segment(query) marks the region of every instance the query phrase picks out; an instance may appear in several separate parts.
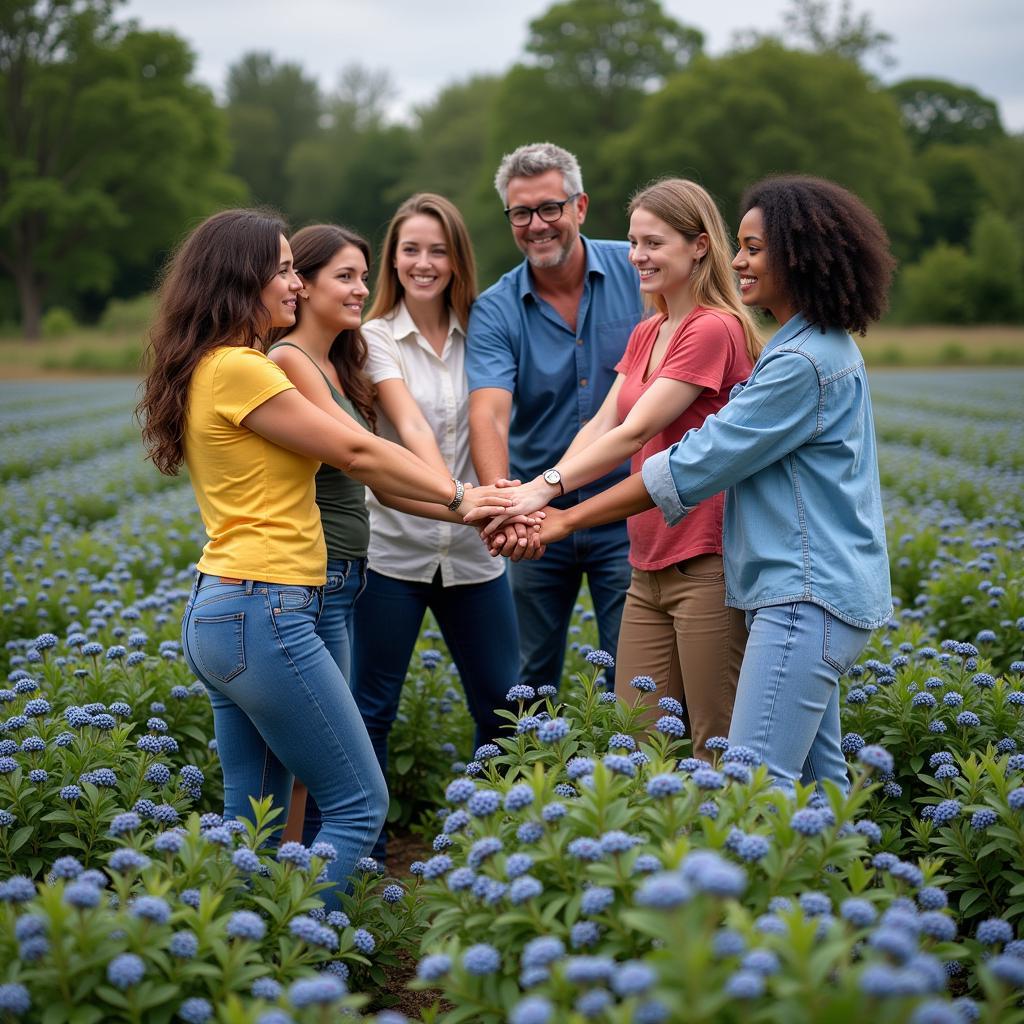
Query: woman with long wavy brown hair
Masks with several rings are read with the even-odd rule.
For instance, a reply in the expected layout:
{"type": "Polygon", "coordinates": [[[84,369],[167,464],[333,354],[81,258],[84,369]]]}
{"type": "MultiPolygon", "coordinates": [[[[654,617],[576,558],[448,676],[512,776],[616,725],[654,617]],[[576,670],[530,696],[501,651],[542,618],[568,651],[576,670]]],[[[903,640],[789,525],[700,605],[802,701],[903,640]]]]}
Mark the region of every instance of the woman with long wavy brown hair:
{"type": "Polygon", "coordinates": [[[187,663],[209,690],[224,777],[226,817],[251,816],[250,798],[270,797],[287,811],[294,774],[306,781],[324,816],[313,851],[325,858],[328,879],[341,883],[376,840],[388,806],[386,786],[358,712],[341,672],[314,631],[326,578],[326,553],[313,479],[320,462],[329,462],[358,480],[406,497],[461,512],[505,506],[485,488],[471,490],[397,446],[327,413],[306,400],[261,348],[271,328],[293,325],[299,282],[282,220],[264,211],[230,210],[214,215],[193,231],[172,258],[164,279],[148,355],[150,364],[139,409],[146,447],[158,469],[171,475],[186,464],[208,536],[183,619],[182,640],[187,663]]]}

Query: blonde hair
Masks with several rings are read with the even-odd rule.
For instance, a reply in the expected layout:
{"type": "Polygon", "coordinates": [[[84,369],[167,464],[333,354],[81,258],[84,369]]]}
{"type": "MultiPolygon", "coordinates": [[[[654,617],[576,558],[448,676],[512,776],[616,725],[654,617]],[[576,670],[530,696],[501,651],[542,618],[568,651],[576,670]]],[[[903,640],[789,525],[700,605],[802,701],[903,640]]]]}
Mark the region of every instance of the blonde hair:
{"type": "Polygon", "coordinates": [[[366,315],[366,321],[391,314],[403,298],[404,290],[394,266],[401,226],[413,216],[421,214],[430,215],[438,220],[442,228],[452,268],[452,277],[446,289],[445,298],[463,327],[467,328],[470,309],[476,297],[476,276],[474,256],[468,231],[462,216],[453,203],[444,197],[433,193],[418,193],[405,200],[396,211],[388,225],[380,258],[380,268],[370,309],[366,315]]]}
{"type": "MultiPolygon", "coordinates": [[[[651,184],[634,195],[627,210],[630,214],[641,208],[654,215],[692,242],[702,233],[708,236],[708,252],[694,264],[689,279],[689,286],[695,304],[731,314],[739,320],[746,340],[747,351],[752,361],[756,360],[763,346],[754,318],[741,302],[735,275],[731,266],[733,252],[721,214],[708,192],[693,181],[676,178],[666,178],[651,184]]],[[[668,312],[662,296],[655,297],[655,305],[661,313],[668,312]]]]}

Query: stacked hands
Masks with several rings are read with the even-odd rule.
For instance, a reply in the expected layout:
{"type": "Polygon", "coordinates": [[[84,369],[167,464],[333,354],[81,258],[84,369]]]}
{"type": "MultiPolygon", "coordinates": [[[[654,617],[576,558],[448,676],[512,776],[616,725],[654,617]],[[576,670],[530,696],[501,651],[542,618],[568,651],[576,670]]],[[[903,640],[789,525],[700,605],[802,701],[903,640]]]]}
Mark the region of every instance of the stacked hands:
{"type": "MultiPolygon", "coordinates": [[[[541,558],[547,545],[568,535],[571,531],[564,519],[566,512],[549,506],[548,502],[559,495],[559,489],[538,477],[528,483],[500,478],[489,489],[479,485],[472,492],[474,500],[472,506],[463,513],[464,522],[477,528],[492,557],[501,555],[515,560],[541,558]]],[[[463,508],[471,494],[468,484],[463,508]]]]}

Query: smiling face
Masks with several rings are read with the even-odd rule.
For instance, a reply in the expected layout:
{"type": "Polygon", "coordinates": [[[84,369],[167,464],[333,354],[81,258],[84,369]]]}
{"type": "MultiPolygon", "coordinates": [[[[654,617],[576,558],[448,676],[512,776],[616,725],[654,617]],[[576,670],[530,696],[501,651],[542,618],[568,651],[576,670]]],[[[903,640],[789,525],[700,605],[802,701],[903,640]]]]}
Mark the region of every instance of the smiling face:
{"type": "Polygon", "coordinates": [[[739,249],[732,263],[739,276],[741,300],[745,305],[767,309],[781,325],[793,316],[795,312],[782,282],[772,268],[768,253],[762,212],[759,207],[753,207],[744,216],[740,223],[738,233],[739,249]]]}
{"type": "Polygon", "coordinates": [[[260,297],[263,305],[271,316],[271,327],[291,327],[296,321],[296,296],[303,284],[293,269],[291,248],[286,238],[282,235],[280,239],[280,253],[278,270],[261,291],[260,297]]]}
{"type": "MultiPolygon", "coordinates": [[[[568,260],[579,238],[580,226],[585,220],[589,197],[583,192],[576,199],[566,203],[558,220],[547,224],[535,213],[528,224],[521,227],[511,226],[515,243],[532,266],[540,269],[560,266],[568,260]]],[[[568,198],[562,173],[553,169],[531,177],[514,177],[508,182],[507,197],[507,208],[521,206],[535,208],[547,202],[560,202],[568,198]]]]}
{"type": "Polygon", "coordinates": [[[407,299],[416,302],[433,302],[442,299],[452,278],[452,266],[448,246],[443,227],[439,219],[429,214],[416,214],[407,218],[399,228],[394,260],[394,268],[407,299]]]}
{"type": "Polygon", "coordinates": [[[631,213],[629,230],[630,260],[639,272],[641,293],[649,295],[673,296],[689,286],[689,279],[696,261],[707,253],[708,239],[706,234],[700,234],[693,241],[649,211],[639,207],[631,213]]]}
{"type": "Polygon", "coordinates": [[[365,301],[369,293],[367,285],[368,271],[366,260],[361,250],[356,245],[346,245],[336,251],[312,278],[305,279],[304,284],[308,299],[303,300],[303,315],[308,313],[337,332],[359,328],[365,301]]]}

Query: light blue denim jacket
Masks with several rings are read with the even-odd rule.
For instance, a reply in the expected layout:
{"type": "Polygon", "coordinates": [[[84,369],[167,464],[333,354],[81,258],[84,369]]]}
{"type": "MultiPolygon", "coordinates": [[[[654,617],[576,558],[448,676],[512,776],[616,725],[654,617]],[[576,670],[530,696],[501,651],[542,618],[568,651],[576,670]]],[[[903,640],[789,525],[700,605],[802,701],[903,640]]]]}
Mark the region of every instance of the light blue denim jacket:
{"type": "Polygon", "coordinates": [[[860,628],[875,628],[891,617],[892,605],[871,401],[863,359],[853,339],[840,330],[820,331],[799,314],[785,323],[766,346],[747,381],[735,386],[725,407],[668,449],[649,458],[642,467],[643,483],[672,526],[705,498],[727,489],[723,539],[727,605],[747,610],[801,601],[816,603],[844,621],[860,628]]]}

